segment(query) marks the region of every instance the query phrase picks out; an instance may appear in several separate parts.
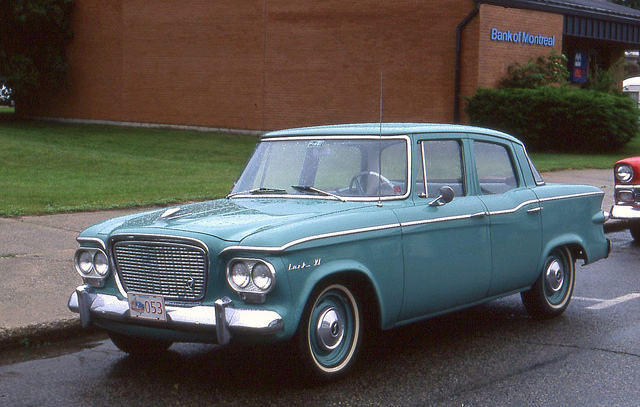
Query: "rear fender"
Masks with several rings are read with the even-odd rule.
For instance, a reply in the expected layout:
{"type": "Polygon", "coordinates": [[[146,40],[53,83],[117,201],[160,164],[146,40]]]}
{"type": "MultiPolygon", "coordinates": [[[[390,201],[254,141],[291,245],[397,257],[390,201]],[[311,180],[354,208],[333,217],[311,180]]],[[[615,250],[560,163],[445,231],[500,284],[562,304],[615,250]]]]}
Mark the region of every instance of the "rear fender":
{"type": "Polygon", "coordinates": [[[570,249],[575,258],[579,258],[584,260],[585,264],[587,263],[587,254],[584,248],[586,247],[584,240],[579,235],[570,233],[559,236],[549,241],[543,249],[541,258],[539,260],[537,270],[541,270],[544,265],[544,262],[547,257],[554,248],[566,246],[570,249]]]}

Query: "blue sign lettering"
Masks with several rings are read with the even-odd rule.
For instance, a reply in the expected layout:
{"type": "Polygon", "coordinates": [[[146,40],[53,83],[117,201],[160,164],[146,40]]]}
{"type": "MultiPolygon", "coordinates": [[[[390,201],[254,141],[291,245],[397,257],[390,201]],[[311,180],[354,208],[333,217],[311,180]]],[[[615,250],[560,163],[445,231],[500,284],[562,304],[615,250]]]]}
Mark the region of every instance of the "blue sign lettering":
{"type": "Polygon", "coordinates": [[[537,35],[523,31],[513,32],[509,30],[505,31],[501,31],[496,28],[491,28],[491,41],[515,43],[553,47],[555,46],[555,36],[549,36],[537,35]]]}

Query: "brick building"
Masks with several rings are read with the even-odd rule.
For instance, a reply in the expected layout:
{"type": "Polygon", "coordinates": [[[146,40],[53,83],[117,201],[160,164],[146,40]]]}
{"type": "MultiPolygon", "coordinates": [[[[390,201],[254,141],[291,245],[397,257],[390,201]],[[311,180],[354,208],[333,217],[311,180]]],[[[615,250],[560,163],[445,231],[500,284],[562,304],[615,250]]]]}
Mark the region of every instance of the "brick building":
{"type": "Polygon", "coordinates": [[[584,70],[587,61],[595,61],[605,69],[624,55],[625,49],[640,48],[640,12],[600,0],[333,0],[314,1],[300,0],[179,0],[76,0],[73,22],[75,37],[69,49],[70,68],[68,89],[59,94],[42,96],[37,104],[19,107],[27,114],[40,117],[255,130],[263,130],[305,125],[379,120],[381,87],[383,121],[451,122],[464,120],[464,96],[472,95],[478,87],[492,87],[504,76],[509,65],[550,53],[552,49],[567,55],[571,63],[582,62],[574,71],[578,81],[590,73],[584,70]]]}

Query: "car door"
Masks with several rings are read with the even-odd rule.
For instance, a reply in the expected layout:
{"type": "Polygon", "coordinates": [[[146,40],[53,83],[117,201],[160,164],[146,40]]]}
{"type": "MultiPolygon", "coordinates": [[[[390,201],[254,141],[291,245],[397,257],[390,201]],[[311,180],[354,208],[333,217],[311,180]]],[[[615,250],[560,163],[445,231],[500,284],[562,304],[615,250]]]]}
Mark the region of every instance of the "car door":
{"type": "Polygon", "coordinates": [[[532,283],[531,277],[536,275],[541,248],[541,206],[534,192],[524,185],[524,181],[518,169],[510,143],[501,144],[477,139],[472,141],[477,179],[475,184],[480,198],[487,210],[490,225],[492,268],[492,278],[488,295],[492,296],[520,289],[532,283]]]}
{"type": "Polygon", "coordinates": [[[485,207],[479,198],[468,193],[468,178],[463,167],[464,161],[463,139],[447,138],[444,134],[442,139],[419,140],[417,166],[414,170],[414,179],[416,187],[415,204],[396,211],[402,226],[405,269],[403,302],[400,319],[408,320],[439,312],[477,301],[485,297],[490,281],[490,242],[485,207]],[[452,187],[455,196],[451,202],[444,204],[437,204],[438,190],[444,185],[452,187]]]}

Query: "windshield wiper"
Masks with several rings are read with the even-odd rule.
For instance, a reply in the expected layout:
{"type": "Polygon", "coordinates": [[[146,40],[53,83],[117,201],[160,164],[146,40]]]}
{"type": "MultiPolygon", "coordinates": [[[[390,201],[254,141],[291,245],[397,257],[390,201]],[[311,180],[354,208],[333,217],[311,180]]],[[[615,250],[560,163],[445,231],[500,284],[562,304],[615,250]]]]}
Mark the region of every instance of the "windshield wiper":
{"type": "Polygon", "coordinates": [[[256,188],[244,191],[237,192],[231,193],[226,196],[227,199],[240,195],[251,194],[249,195],[258,194],[285,194],[288,192],[284,189],[259,187],[261,188],[256,188]]]}
{"type": "Polygon", "coordinates": [[[337,195],[317,188],[310,186],[292,185],[292,188],[299,191],[312,192],[322,195],[330,197],[344,202],[346,200],[345,199],[337,195]]]}

